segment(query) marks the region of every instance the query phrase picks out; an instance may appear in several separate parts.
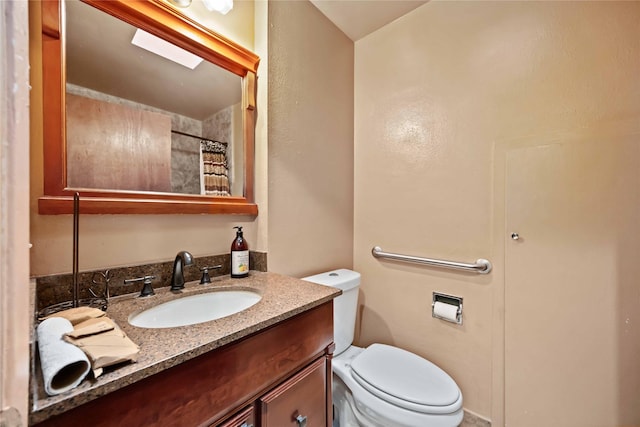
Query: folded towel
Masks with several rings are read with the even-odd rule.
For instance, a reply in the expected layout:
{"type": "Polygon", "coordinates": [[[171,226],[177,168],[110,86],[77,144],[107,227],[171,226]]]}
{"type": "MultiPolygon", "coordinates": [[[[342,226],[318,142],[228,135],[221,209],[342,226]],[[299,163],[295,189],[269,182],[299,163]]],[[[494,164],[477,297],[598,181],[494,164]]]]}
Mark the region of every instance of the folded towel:
{"type": "Polygon", "coordinates": [[[95,324],[86,326],[86,324],[78,324],[80,333],[69,332],[65,335],[64,339],[82,350],[90,360],[93,373],[96,378],[102,374],[103,368],[109,366],[124,362],[131,361],[136,362],[139,351],[139,347],[129,339],[127,335],[110,319],[105,317],[103,320],[113,326],[110,330],[91,334],[83,334],[82,331],[86,332],[94,329],[95,324]],[[75,339],[73,335],[78,336],[75,339]]]}
{"type": "Polygon", "coordinates": [[[58,317],[46,319],[37,326],[37,338],[45,390],[48,395],[57,395],[78,386],[90,370],[90,363],[84,352],[75,346],[63,340],[63,335],[73,330],[72,322],[63,318],[58,317]]]}
{"type": "Polygon", "coordinates": [[[79,338],[85,336],[93,335],[99,333],[106,332],[115,329],[116,327],[115,323],[108,317],[104,316],[105,317],[93,318],[89,319],[74,325],[73,331],[66,333],[66,336],[73,338],[79,338]]]}
{"type": "Polygon", "coordinates": [[[88,307],[84,307],[71,308],[51,315],[46,317],[46,319],[58,317],[64,318],[70,321],[74,325],[85,321],[93,318],[97,318],[105,316],[105,312],[97,308],[88,307]]]}

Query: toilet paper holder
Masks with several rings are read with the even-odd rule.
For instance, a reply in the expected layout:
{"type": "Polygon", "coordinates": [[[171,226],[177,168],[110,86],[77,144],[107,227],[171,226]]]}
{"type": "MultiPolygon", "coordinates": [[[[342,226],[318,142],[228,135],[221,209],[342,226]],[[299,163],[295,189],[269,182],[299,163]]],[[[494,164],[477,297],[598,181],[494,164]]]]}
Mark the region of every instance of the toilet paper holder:
{"type": "MultiPolygon", "coordinates": [[[[462,324],[462,320],[463,298],[461,297],[435,292],[433,292],[432,305],[432,317],[437,318],[461,325],[462,324]],[[455,314],[452,310],[448,310],[446,314],[442,313],[440,309],[436,309],[436,303],[446,304],[455,307],[455,314]]],[[[444,307],[439,305],[440,307],[444,307]]]]}

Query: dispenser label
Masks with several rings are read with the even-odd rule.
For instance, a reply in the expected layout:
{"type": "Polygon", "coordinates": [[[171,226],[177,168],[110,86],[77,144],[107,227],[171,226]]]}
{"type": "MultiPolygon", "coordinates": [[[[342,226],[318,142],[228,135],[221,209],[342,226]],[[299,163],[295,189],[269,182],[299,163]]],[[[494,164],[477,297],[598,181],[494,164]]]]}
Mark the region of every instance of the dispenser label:
{"type": "Polygon", "coordinates": [[[249,250],[245,251],[232,251],[231,256],[231,274],[238,275],[245,274],[249,272],[249,250]]]}

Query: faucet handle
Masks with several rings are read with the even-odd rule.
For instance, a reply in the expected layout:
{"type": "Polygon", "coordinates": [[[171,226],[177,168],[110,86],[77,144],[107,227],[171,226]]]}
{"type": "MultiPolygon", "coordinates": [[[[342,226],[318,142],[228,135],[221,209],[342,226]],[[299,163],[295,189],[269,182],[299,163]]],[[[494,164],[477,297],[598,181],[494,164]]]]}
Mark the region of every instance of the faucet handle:
{"type": "Polygon", "coordinates": [[[125,279],[124,284],[134,283],[139,281],[143,281],[143,287],[140,294],[140,297],[144,297],[152,295],[156,295],[151,284],[151,282],[157,277],[153,275],[145,275],[145,276],[132,279],[125,279]]]}
{"type": "Polygon", "coordinates": [[[206,284],[211,283],[211,279],[209,273],[209,269],[215,269],[222,268],[222,265],[216,265],[214,266],[209,266],[201,268],[200,271],[202,271],[202,275],[201,279],[199,283],[202,284],[206,284]]]}

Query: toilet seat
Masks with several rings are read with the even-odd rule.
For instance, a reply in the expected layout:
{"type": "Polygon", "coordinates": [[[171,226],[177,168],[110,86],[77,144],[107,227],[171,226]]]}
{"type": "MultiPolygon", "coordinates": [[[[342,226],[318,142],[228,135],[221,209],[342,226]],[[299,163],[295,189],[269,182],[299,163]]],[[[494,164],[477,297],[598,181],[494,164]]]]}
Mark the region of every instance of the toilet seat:
{"type": "Polygon", "coordinates": [[[454,412],[461,407],[461,393],[453,379],[437,366],[429,361],[411,352],[395,347],[382,344],[372,344],[354,358],[351,362],[351,377],[363,388],[380,399],[405,409],[412,411],[429,414],[446,414],[454,412]]]}
{"type": "MultiPolygon", "coordinates": [[[[357,425],[367,427],[414,427],[418,426],[441,427],[450,427],[457,426],[461,423],[463,418],[462,395],[452,379],[445,374],[453,383],[459,395],[457,401],[451,405],[443,406],[418,405],[420,410],[407,409],[411,402],[400,402],[402,406],[392,402],[393,396],[380,390],[375,393],[369,390],[376,389],[368,383],[368,389],[360,384],[366,382],[356,380],[352,367],[355,360],[373,346],[365,349],[351,345],[347,350],[333,358],[332,367],[334,373],[333,384],[333,398],[340,418],[354,416],[358,419],[357,424],[351,423],[341,424],[341,427],[357,425]]],[[[383,370],[378,367],[378,373],[387,369],[393,363],[400,363],[395,359],[387,360],[383,370]]],[[[361,364],[374,353],[372,352],[357,364],[361,364]]],[[[377,356],[372,358],[377,361],[377,356]]]]}

